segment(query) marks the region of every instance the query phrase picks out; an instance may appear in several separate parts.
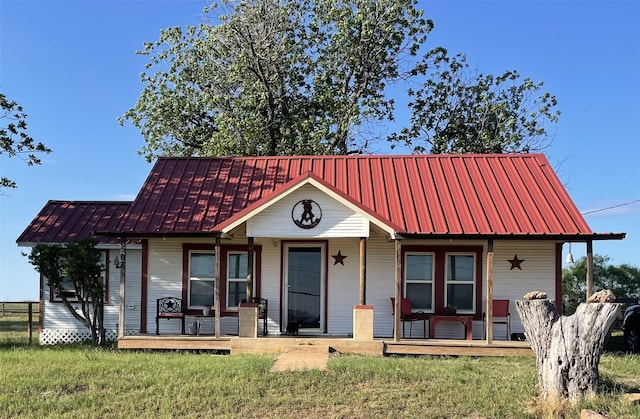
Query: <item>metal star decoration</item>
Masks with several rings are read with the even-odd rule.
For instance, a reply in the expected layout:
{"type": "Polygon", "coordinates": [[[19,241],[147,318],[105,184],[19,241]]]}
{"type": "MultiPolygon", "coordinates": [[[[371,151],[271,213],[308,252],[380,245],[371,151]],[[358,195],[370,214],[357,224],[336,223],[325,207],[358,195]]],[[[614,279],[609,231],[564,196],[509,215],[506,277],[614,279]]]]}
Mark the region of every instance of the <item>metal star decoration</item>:
{"type": "Polygon", "coordinates": [[[340,249],[337,254],[338,255],[332,255],[332,256],[334,259],[334,265],[336,265],[339,263],[343,265],[344,267],[344,259],[348,256],[344,256],[342,255],[340,249]]]}
{"type": "Polygon", "coordinates": [[[514,258],[510,260],[506,260],[511,263],[511,267],[510,270],[512,270],[516,268],[520,270],[522,270],[521,265],[521,263],[525,261],[525,260],[518,259],[518,258],[517,254],[514,254],[514,258]]]}

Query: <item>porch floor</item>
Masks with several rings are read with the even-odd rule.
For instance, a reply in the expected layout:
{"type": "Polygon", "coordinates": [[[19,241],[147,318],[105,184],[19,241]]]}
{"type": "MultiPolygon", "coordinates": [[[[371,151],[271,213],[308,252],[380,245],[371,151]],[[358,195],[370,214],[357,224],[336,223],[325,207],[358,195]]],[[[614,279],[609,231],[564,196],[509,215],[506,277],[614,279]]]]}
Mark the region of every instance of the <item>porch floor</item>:
{"type": "Polygon", "coordinates": [[[203,350],[235,354],[246,353],[282,353],[287,347],[302,345],[325,345],[338,352],[374,356],[405,355],[452,355],[481,356],[534,356],[533,352],[527,342],[513,341],[493,341],[490,345],[484,340],[422,339],[403,339],[395,343],[392,338],[377,338],[367,341],[363,341],[344,336],[329,337],[321,336],[284,336],[272,335],[255,338],[240,338],[236,336],[224,336],[217,338],[213,336],[173,335],[147,335],[126,336],[118,340],[118,349],[182,350],[203,350]]]}

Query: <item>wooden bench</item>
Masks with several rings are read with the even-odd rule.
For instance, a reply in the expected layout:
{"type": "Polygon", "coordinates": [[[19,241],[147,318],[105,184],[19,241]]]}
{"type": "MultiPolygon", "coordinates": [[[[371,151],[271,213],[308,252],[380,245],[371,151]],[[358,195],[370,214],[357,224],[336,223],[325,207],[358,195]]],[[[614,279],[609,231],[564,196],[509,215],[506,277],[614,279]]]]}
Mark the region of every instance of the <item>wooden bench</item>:
{"type": "Polygon", "coordinates": [[[156,335],[159,335],[159,325],[160,319],[181,319],[181,333],[185,335],[185,320],[186,314],[183,307],[181,298],[173,297],[165,297],[157,299],[156,324],[156,335]]]}

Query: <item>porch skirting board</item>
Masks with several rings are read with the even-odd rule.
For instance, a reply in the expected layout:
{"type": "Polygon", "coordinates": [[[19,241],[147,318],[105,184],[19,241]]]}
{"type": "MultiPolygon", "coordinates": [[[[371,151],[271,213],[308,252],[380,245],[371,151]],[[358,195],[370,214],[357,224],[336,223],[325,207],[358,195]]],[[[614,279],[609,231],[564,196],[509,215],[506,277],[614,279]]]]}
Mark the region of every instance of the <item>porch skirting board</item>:
{"type": "Polygon", "coordinates": [[[357,341],[352,338],[338,337],[298,337],[280,336],[249,338],[240,338],[236,336],[230,336],[218,338],[210,336],[188,336],[172,335],[168,336],[141,335],[139,336],[126,336],[118,341],[118,348],[122,349],[195,350],[202,350],[234,354],[245,353],[269,353],[278,354],[293,346],[325,346],[336,352],[373,356],[406,355],[458,355],[481,356],[534,356],[533,352],[527,342],[504,341],[495,342],[488,346],[486,341],[475,340],[471,341],[463,340],[441,339],[418,340],[414,339],[395,342],[385,339],[374,339],[370,341],[357,341]]]}

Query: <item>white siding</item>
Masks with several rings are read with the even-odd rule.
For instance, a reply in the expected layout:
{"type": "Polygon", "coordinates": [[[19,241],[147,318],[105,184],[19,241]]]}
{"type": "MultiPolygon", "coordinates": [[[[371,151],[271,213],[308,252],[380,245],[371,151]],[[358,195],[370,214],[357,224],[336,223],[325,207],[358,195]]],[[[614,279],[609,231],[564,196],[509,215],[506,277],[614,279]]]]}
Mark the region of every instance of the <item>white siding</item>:
{"type": "MultiPolygon", "coordinates": [[[[171,238],[149,240],[149,261],[147,289],[147,333],[155,333],[156,302],[158,298],[170,296],[182,298],[183,243],[213,243],[213,238],[208,241],[198,239],[188,240],[171,238]]],[[[238,324],[237,317],[222,317],[220,334],[237,334],[238,324]]],[[[180,321],[160,319],[160,333],[180,333],[180,321]]],[[[201,333],[213,333],[213,324],[206,319],[203,323],[201,333]]],[[[194,322],[196,318],[188,317],[186,328],[187,333],[189,324],[194,322]]],[[[188,304],[184,300],[182,304],[188,304]]]]}
{"type": "Polygon", "coordinates": [[[274,246],[273,240],[268,239],[264,241],[256,240],[256,243],[262,243],[262,258],[261,281],[261,288],[260,297],[264,298],[268,300],[268,329],[270,334],[279,334],[281,330],[280,327],[281,284],[280,277],[281,249],[282,247],[280,242],[276,241],[274,246]]]}
{"type": "MultiPolygon", "coordinates": [[[[149,239],[147,299],[141,303],[141,250],[127,249],[125,322],[128,333],[139,331],[141,304],[146,304],[147,316],[147,333],[155,333],[156,299],[165,296],[182,297],[183,243],[212,243],[212,239],[149,239]]],[[[494,241],[494,298],[511,300],[512,332],[522,332],[522,327],[516,311],[514,301],[522,298],[525,293],[534,290],[546,291],[550,299],[555,299],[555,243],[550,241],[494,241]],[[516,254],[522,261],[522,270],[512,268],[509,262],[516,254]]],[[[352,333],[353,306],[358,304],[359,284],[359,237],[330,239],[327,248],[327,330],[329,335],[348,335],[352,333]],[[339,252],[346,257],[343,264],[335,264],[332,256],[339,252]]],[[[367,241],[367,288],[366,303],[374,306],[374,337],[391,337],[393,321],[390,299],[394,294],[395,257],[393,241],[374,233],[367,241]]],[[[282,242],[278,239],[261,237],[255,239],[255,243],[262,246],[260,296],[268,300],[268,329],[271,334],[281,333],[282,257],[282,242]]],[[[49,302],[49,289],[45,287],[43,294],[43,330],[82,329],[61,304],[49,302]]],[[[118,324],[119,280],[120,271],[109,263],[109,302],[105,307],[106,328],[115,330],[118,324]]],[[[486,307],[486,241],[408,241],[404,240],[403,245],[468,245],[482,246],[482,293],[480,313],[484,312],[486,307]]],[[[436,331],[439,338],[463,338],[463,325],[442,322],[436,331]]],[[[237,334],[237,317],[222,317],[221,322],[221,334],[237,334]]],[[[179,333],[180,322],[161,320],[161,333],[179,333]]],[[[482,321],[474,321],[474,339],[483,338],[482,321]]],[[[506,338],[503,325],[494,325],[494,336],[497,340],[506,338]]],[[[421,324],[415,323],[413,337],[422,336],[421,324]]],[[[203,333],[213,333],[211,322],[204,322],[203,333]]],[[[224,240],[223,244],[246,244],[245,238],[234,241],[224,240]]],[[[112,260],[115,252],[110,254],[112,260]]]]}
{"type": "MultiPolygon", "coordinates": [[[[89,336],[86,328],[72,316],[61,302],[51,302],[50,289],[46,284],[45,280],[43,292],[42,325],[43,330],[41,334],[45,343],[56,343],[56,336],[64,337],[68,335],[66,331],[76,331],[77,335],[89,336]]],[[[135,305],[133,309],[125,311],[125,329],[130,332],[138,331],[140,324],[140,295],[141,273],[141,249],[136,248],[127,250],[126,279],[127,289],[126,298],[126,304],[135,305]]],[[[109,270],[108,301],[104,307],[104,315],[105,329],[113,335],[118,328],[119,306],[119,293],[120,271],[112,263],[117,251],[110,249],[109,256],[110,260],[105,267],[109,270]]],[[[63,337],[60,343],[66,343],[63,337]]]]}
{"type": "Polygon", "coordinates": [[[311,185],[305,185],[298,190],[290,194],[255,216],[247,222],[247,235],[257,237],[321,238],[340,237],[365,237],[369,235],[369,224],[367,219],[311,185]],[[322,217],[320,223],[312,229],[302,229],[295,225],[292,219],[292,210],[296,203],[303,199],[312,199],[319,205],[322,211],[322,217]]]}
{"type": "Polygon", "coordinates": [[[328,301],[327,332],[331,335],[348,335],[353,333],[353,307],[359,303],[359,238],[354,238],[330,240],[328,250],[328,278],[327,291],[328,301]],[[344,266],[340,264],[334,264],[334,260],[330,255],[335,255],[339,252],[346,257],[343,262],[344,266]]]}

